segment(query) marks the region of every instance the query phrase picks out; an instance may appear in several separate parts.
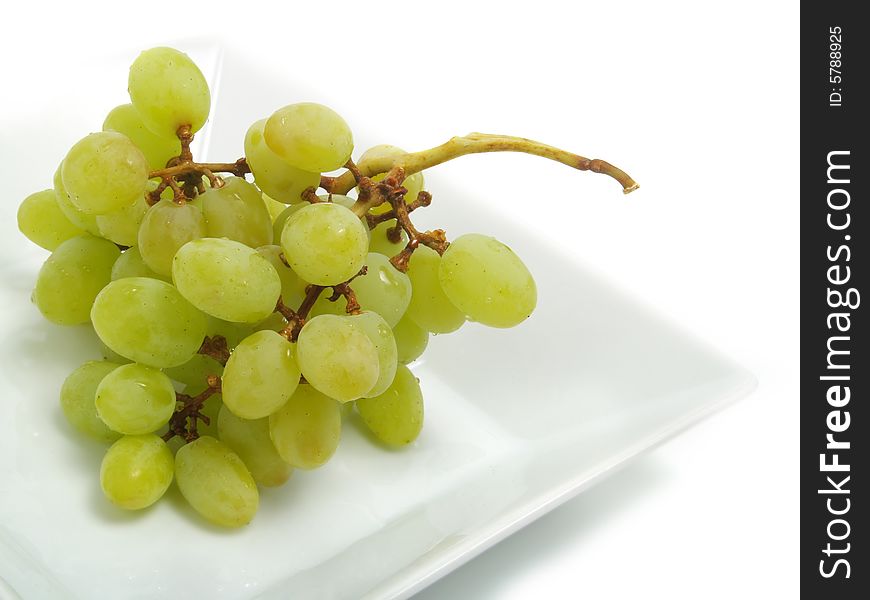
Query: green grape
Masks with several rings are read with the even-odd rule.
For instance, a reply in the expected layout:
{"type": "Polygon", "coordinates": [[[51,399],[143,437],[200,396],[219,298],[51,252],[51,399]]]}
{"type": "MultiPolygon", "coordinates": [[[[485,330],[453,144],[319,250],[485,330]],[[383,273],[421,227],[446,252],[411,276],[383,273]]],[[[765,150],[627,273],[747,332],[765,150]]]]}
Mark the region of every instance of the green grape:
{"type": "Polygon", "coordinates": [[[138,248],[132,247],[124,251],[115,262],[112,268],[111,277],[112,281],[119,279],[130,277],[145,277],[169,281],[167,277],[154,272],[144,261],[138,248]]]}
{"type": "Polygon", "coordinates": [[[407,234],[400,227],[399,232],[398,242],[393,242],[388,235],[388,231],[396,226],[396,220],[390,220],[379,224],[371,231],[370,252],[376,252],[391,257],[396,255],[404,249],[408,242],[407,234]]]}
{"type": "Polygon", "coordinates": [[[33,300],[40,311],[48,320],[61,325],[74,325],[88,322],[91,308],[97,295],[110,281],[112,266],[121,253],[116,245],[106,240],[86,234],[67,240],[60,244],[41,267],[33,294],[33,300]]]}
{"type": "Polygon", "coordinates": [[[415,360],[421,356],[427,347],[429,339],[429,333],[414,322],[413,320],[406,316],[401,319],[398,324],[393,327],[393,332],[397,347],[397,358],[400,363],[407,364],[415,360]]]}
{"type": "Polygon", "coordinates": [[[221,188],[209,188],[201,195],[202,209],[208,237],[220,238],[225,237],[242,243],[253,248],[268,244],[273,240],[272,221],[258,189],[240,177],[226,177],[221,188]]]}
{"type": "Polygon", "coordinates": [[[171,380],[159,370],[135,363],[130,363],[117,368],[103,378],[97,389],[95,402],[98,415],[110,429],[128,435],[139,435],[153,432],[167,423],[175,410],[176,396],[171,380]]]}
{"type": "Polygon", "coordinates": [[[267,145],[263,135],[266,119],[253,123],[247,132],[244,143],[245,157],[254,177],[256,185],[272,198],[286,204],[295,204],[303,201],[302,192],[309,188],[317,188],[320,183],[320,173],[305,171],[291,166],[271,150],[267,145]]]}
{"type": "Polygon", "coordinates": [[[60,403],[64,414],[69,423],[78,431],[92,438],[105,442],[113,442],[122,435],[112,430],[98,417],[95,401],[97,387],[103,378],[121,365],[117,363],[105,361],[88,361],[72,372],[63,383],[60,393],[60,403]]]}
{"type": "Polygon", "coordinates": [[[277,245],[266,245],[257,248],[257,252],[272,264],[278,274],[281,281],[281,294],[282,302],[287,306],[295,308],[301,304],[306,294],[306,289],[309,284],[303,280],[281,260],[282,248],[277,245]]]}
{"type": "Polygon", "coordinates": [[[100,353],[103,359],[107,361],[115,363],[119,365],[130,363],[131,361],[125,357],[122,356],[112,350],[101,341],[103,340],[98,340],[100,348],[100,353]]]}
{"type": "Polygon", "coordinates": [[[141,223],[149,207],[144,195],[140,195],[133,205],[102,215],[97,215],[96,222],[102,236],[107,239],[123,246],[135,246],[138,242],[138,234],[141,223]]]}
{"type": "Polygon", "coordinates": [[[300,372],[293,354],[293,345],[275,331],[265,330],[253,333],[239,344],[232,353],[225,367],[222,380],[222,392],[224,404],[238,417],[246,419],[257,419],[265,417],[279,409],[294,392],[299,382],[300,372]]]}
{"type": "Polygon", "coordinates": [[[313,469],[323,465],[331,458],[340,443],[341,419],[339,404],[334,400],[308,385],[303,384],[283,407],[269,417],[269,431],[274,446],[282,459],[293,466],[303,469],[313,469]]]}
{"type": "Polygon", "coordinates": [[[207,317],[187,301],[172,285],[155,279],[135,277],[116,280],[110,283],[100,292],[93,304],[91,316],[95,331],[103,342],[114,351],[131,360],[153,367],[162,368],[180,365],[188,361],[196,354],[204,339],[208,322],[207,317]]]}
{"type": "Polygon", "coordinates": [[[210,522],[227,527],[239,527],[250,522],[258,509],[259,496],[256,484],[241,458],[225,444],[210,436],[203,436],[177,450],[175,462],[175,478],[181,493],[193,508],[210,522]]]}
{"type": "Polygon", "coordinates": [[[145,214],[138,233],[138,246],[143,259],[150,268],[161,275],[170,276],[172,272],[172,260],[179,248],[191,240],[202,238],[207,236],[205,220],[199,207],[190,202],[180,205],[170,200],[164,199],[152,206],[145,214]]]}
{"type": "Polygon", "coordinates": [[[62,182],[62,171],[63,163],[61,163],[56,170],[53,179],[53,186],[57,203],[59,208],[64,215],[74,226],[94,235],[101,236],[99,229],[96,222],[96,215],[86,214],[76,207],[72,202],[62,182]]]}
{"type": "Polygon", "coordinates": [[[358,217],[348,209],[336,203],[319,203],[306,206],[292,214],[286,222],[281,239],[285,257],[293,270],[304,280],[317,285],[334,285],[345,281],[356,275],[364,263],[368,246],[368,238],[366,229],[358,217]]]}
{"type": "Polygon", "coordinates": [[[159,136],[146,127],[141,117],[132,104],[124,104],[113,109],[106,118],[102,127],[102,131],[115,131],[126,136],[141,150],[147,161],[151,170],[158,170],[164,168],[169,160],[180,155],[181,151],[181,143],[174,133],[170,136],[159,136]]]}
{"type": "Polygon", "coordinates": [[[359,314],[348,317],[352,322],[356,326],[366,334],[375,346],[378,355],[379,367],[379,374],[376,383],[365,393],[364,397],[376,396],[385,391],[392,381],[397,367],[397,349],[392,330],[386,321],[378,314],[374,312],[364,312],[359,314]]]}
{"type": "Polygon", "coordinates": [[[179,128],[189,124],[192,134],[201,129],[208,117],[210,106],[210,94],[206,80],[201,71],[186,54],[172,48],[156,47],[142,52],[131,66],[128,81],[128,90],[132,103],[146,127],[159,136],[166,138],[175,137],[179,128]]]}
{"type": "Polygon", "coordinates": [[[238,323],[226,321],[208,315],[208,335],[213,336],[219,335],[226,339],[228,349],[231,350],[237,346],[241,341],[255,331],[254,326],[248,323],[238,323]]]}
{"type": "MultiPolygon", "coordinates": [[[[337,194],[321,194],[317,197],[323,202],[328,202],[340,205],[351,210],[356,203],[355,199],[345,195],[337,194]]],[[[369,242],[371,237],[371,233],[366,224],[365,221],[361,221],[369,242]]]]}
{"type": "Polygon", "coordinates": [[[399,365],[392,383],[380,396],[361,399],[356,402],[356,406],[364,423],[380,441],[392,446],[401,446],[409,444],[416,439],[422,429],[424,414],[423,399],[419,384],[413,373],[404,365],[399,365]]]}
{"type": "Polygon", "coordinates": [[[466,234],[453,241],[442,257],[438,272],[440,284],[446,295],[455,306],[473,320],[489,326],[503,328],[515,326],[529,317],[535,307],[537,298],[535,282],[527,268],[511,249],[494,238],[478,234],[466,234]]]}
{"type": "Polygon", "coordinates": [[[144,194],[148,178],[148,164],[142,153],[128,137],[116,132],[109,131],[90,134],[75,144],[70,150],[63,161],[61,174],[64,187],[73,205],[87,214],[103,214],[129,207],[144,194]]]}
{"type": "MultiPolygon", "coordinates": [[[[362,154],[357,162],[359,167],[362,169],[366,168],[371,162],[385,158],[397,158],[407,154],[404,150],[395,146],[385,144],[371,147],[362,154]]],[[[422,172],[412,174],[406,177],[402,184],[407,190],[405,195],[406,203],[410,203],[416,200],[417,196],[424,186],[424,177],[422,172]]],[[[380,214],[388,211],[392,208],[387,202],[371,210],[372,214],[380,214]]],[[[387,173],[375,174],[371,179],[375,182],[382,181],[385,177],[387,173]]]]}
{"type": "Polygon", "coordinates": [[[366,259],[367,273],[354,279],[351,284],[358,301],[364,310],[371,310],[381,315],[390,327],[394,327],[404,314],[411,300],[412,288],[410,280],[406,274],[400,272],[391,264],[386,256],[376,253],[369,253],[366,259]]]}
{"type": "Polygon", "coordinates": [[[197,431],[200,436],[205,436],[218,437],[218,424],[219,414],[223,406],[222,398],[221,394],[212,394],[203,404],[200,413],[209,419],[208,425],[203,421],[197,420],[197,431]]]}
{"type": "Polygon", "coordinates": [[[263,320],[274,311],[281,289],[281,281],[274,267],[255,250],[231,239],[203,238],[186,243],[178,252],[173,260],[172,276],[179,292],[196,307],[210,315],[229,321],[255,323],[263,320]]]}
{"type": "Polygon", "coordinates": [[[257,331],[269,330],[268,331],[280,332],[287,326],[288,322],[282,315],[276,312],[272,314],[264,320],[257,324],[254,329],[257,331]]]}
{"type": "Polygon", "coordinates": [[[356,401],[350,401],[345,403],[339,403],[339,410],[342,421],[351,417],[354,411],[356,401]]]}
{"type": "Polygon", "coordinates": [[[223,366],[211,357],[200,354],[196,354],[188,361],[181,365],[164,369],[163,371],[169,378],[185,385],[184,391],[186,394],[195,396],[204,390],[207,386],[207,377],[210,375],[220,376],[223,372],[223,366]]]}
{"type": "Polygon", "coordinates": [[[424,329],[432,333],[449,333],[458,329],[465,322],[465,316],[447,297],[441,287],[439,280],[439,266],[442,259],[435,251],[421,244],[415,251],[410,260],[407,274],[412,284],[412,296],[406,314],[417,324],[424,329]]]}
{"type": "Polygon", "coordinates": [[[31,241],[47,250],[52,251],[63,242],[73,237],[84,234],[84,230],[73,224],[59,207],[54,189],[49,189],[29,195],[24,200],[17,211],[17,219],[19,230],[31,241]]]}
{"type": "Polygon", "coordinates": [[[285,224],[291,215],[309,204],[306,202],[288,206],[276,217],[273,223],[273,243],[280,246],[281,242],[281,238],[285,224]]]}
{"type": "Polygon", "coordinates": [[[273,199],[265,193],[261,193],[261,197],[270,217],[272,224],[282,212],[287,208],[286,204],[273,199]]]}
{"type": "Polygon", "coordinates": [[[100,473],[100,483],[105,496],[113,503],[125,509],[136,510],[145,508],[153,504],[163,496],[173,479],[173,459],[172,452],[161,438],[153,434],[125,436],[118,440],[109,448],[102,461],[100,473]]]}
{"type": "Polygon", "coordinates": [[[379,380],[380,366],[378,349],[368,335],[348,316],[327,315],[314,316],[303,327],[299,334],[297,342],[297,361],[303,376],[316,389],[334,399],[345,402],[361,397],[372,389],[379,380]]]}
{"type": "Polygon", "coordinates": [[[236,452],[248,468],[253,478],[258,484],[268,487],[280,486],[288,480],[294,468],[282,459],[271,440],[268,417],[249,421],[235,416],[226,406],[220,410],[217,421],[220,440],[236,452]]]}
{"type": "Polygon", "coordinates": [[[265,142],[272,151],[293,167],[314,173],[326,172],[340,168],[350,159],[353,148],[352,134],[346,122],[330,108],[316,103],[298,103],[283,107],[275,112],[266,122],[263,131],[265,142]]]}

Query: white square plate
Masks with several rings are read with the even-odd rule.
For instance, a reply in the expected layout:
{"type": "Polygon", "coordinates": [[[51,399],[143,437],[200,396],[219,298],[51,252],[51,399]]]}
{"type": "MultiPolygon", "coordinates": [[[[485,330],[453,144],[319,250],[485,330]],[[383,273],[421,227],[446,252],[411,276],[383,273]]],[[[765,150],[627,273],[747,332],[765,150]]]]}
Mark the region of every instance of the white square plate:
{"type": "MultiPolygon", "coordinates": [[[[455,334],[436,338],[415,368],[426,397],[426,425],[417,443],[402,451],[386,451],[370,443],[356,426],[346,423],[339,452],[323,469],[296,473],[284,488],[262,491],[260,512],[251,525],[240,531],[223,531],[203,523],[172,488],[168,499],[141,513],[128,514],[107,504],[99,490],[98,473],[103,447],[79,439],[66,425],[56,397],[64,377],[82,361],[100,356],[96,340],[86,327],[64,328],[45,323],[28,299],[43,254],[18,236],[3,244],[0,370],[0,598],[15,598],[2,579],[23,598],[398,598],[408,596],[586,488],[607,473],[748,392],[756,385],[750,374],[561,255],[558,248],[438,182],[439,223],[451,231],[489,232],[513,246],[536,276],[540,294],[537,311],[526,323],[512,330],[491,330],[470,323],[455,334]]],[[[214,49],[200,56],[220,74],[212,120],[218,126],[200,136],[212,159],[236,159],[247,124],[285,103],[306,97],[272,77],[267,83],[243,64],[222,63],[214,49]]],[[[13,208],[3,207],[4,223],[14,223],[13,208]]]]}

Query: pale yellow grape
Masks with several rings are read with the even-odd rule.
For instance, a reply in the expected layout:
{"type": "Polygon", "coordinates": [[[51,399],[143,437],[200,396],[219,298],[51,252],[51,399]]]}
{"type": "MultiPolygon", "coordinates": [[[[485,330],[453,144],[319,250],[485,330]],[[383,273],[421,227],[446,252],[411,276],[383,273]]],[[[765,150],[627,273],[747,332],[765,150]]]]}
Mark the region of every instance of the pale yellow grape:
{"type": "Polygon", "coordinates": [[[263,202],[266,207],[271,219],[273,223],[283,211],[287,208],[286,204],[273,199],[263,192],[261,195],[263,202]]]}
{"type": "Polygon", "coordinates": [[[261,193],[257,188],[240,177],[226,177],[221,188],[209,188],[201,195],[202,209],[208,237],[220,238],[225,237],[242,243],[253,248],[271,243],[273,234],[271,217],[263,201],[261,193]]]}
{"type": "Polygon", "coordinates": [[[114,504],[129,510],[137,510],[145,508],[153,504],[163,496],[173,479],[174,461],[171,451],[161,438],[153,434],[126,436],[118,440],[109,448],[102,461],[100,473],[100,483],[105,496],[114,504]]]}
{"type": "Polygon", "coordinates": [[[188,361],[181,365],[164,369],[163,372],[174,381],[184,384],[184,393],[195,396],[204,390],[207,386],[207,376],[214,375],[220,377],[223,371],[223,366],[211,357],[200,354],[196,354],[188,361]]]}
{"type": "Polygon", "coordinates": [[[412,284],[412,296],[406,314],[422,328],[432,333],[447,333],[457,330],[465,321],[465,315],[448,298],[442,289],[439,279],[439,267],[441,259],[437,252],[425,246],[420,245],[415,251],[410,260],[407,274],[412,284]]]}
{"type": "Polygon", "coordinates": [[[96,215],[84,213],[73,204],[62,182],[62,171],[63,163],[61,163],[55,172],[53,179],[53,185],[56,199],[59,209],[74,226],[94,235],[99,236],[101,235],[96,222],[96,215]]]}
{"type": "Polygon", "coordinates": [[[241,458],[258,484],[268,487],[279,486],[286,482],[292,474],[293,467],[281,458],[271,440],[268,417],[249,421],[235,416],[226,406],[220,410],[217,422],[219,438],[241,458]]]}
{"type": "Polygon", "coordinates": [[[227,527],[239,527],[251,522],[259,506],[259,496],[256,484],[241,458],[225,444],[210,436],[204,436],[178,449],[175,460],[175,476],[179,490],[192,507],[210,522],[227,527]]]}
{"type": "Polygon", "coordinates": [[[229,351],[235,347],[245,338],[255,331],[253,324],[245,323],[235,323],[219,319],[215,317],[208,316],[208,336],[214,336],[218,335],[225,338],[229,351]]]}
{"type": "Polygon", "coordinates": [[[109,348],[100,340],[98,340],[100,348],[100,354],[105,361],[116,363],[119,365],[126,364],[132,362],[127,358],[120,355],[109,348]]]}
{"type": "Polygon", "coordinates": [[[195,306],[208,314],[227,321],[255,323],[264,319],[274,311],[281,289],[281,281],[274,267],[255,250],[238,242],[226,239],[203,238],[186,243],[177,253],[173,261],[172,278],[180,293],[195,306]]]}
{"type": "Polygon", "coordinates": [[[257,252],[272,264],[278,274],[281,281],[281,296],[283,303],[287,306],[295,309],[299,307],[306,294],[306,289],[309,284],[303,280],[281,260],[282,248],[277,245],[266,245],[257,248],[257,252]]]}
{"type": "Polygon", "coordinates": [[[159,136],[166,138],[174,137],[181,126],[190,125],[192,134],[201,129],[208,117],[210,106],[210,93],[206,80],[199,68],[186,54],[172,48],[156,47],[142,52],[131,66],[128,81],[128,90],[132,103],[146,127],[159,136]]]}
{"type": "Polygon", "coordinates": [[[398,241],[394,243],[388,234],[388,231],[396,226],[396,220],[390,220],[379,224],[371,231],[371,239],[369,248],[371,252],[376,252],[391,257],[396,255],[404,249],[408,242],[407,234],[400,228],[398,231],[398,241]]]}
{"type": "Polygon", "coordinates": [[[515,326],[530,316],[535,307],[537,298],[535,282],[529,270],[511,249],[494,238],[478,234],[466,234],[453,241],[442,257],[439,268],[439,281],[444,292],[453,304],[471,319],[488,326],[504,328],[515,326]]]}
{"type": "Polygon", "coordinates": [[[180,141],[174,134],[170,136],[159,136],[146,127],[141,117],[132,104],[123,104],[113,109],[107,116],[102,127],[102,131],[115,131],[125,135],[141,150],[147,161],[151,170],[158,170],[164,168],[169,160],[180,155],[181,149],[180,141]]]}
{"type": "Polygon", "coordinates": [[[200,347],[206,334],[208,322],[207,316],[192,305],[170,284],[155,279],[136,277],[120,279],[109,283],[94,300],[91,318],[96,332],[102,341],[115,352],[136,362],[159,368],[177,366],[189,361],[200,347]]]}
{"type": "Polygon", "coordinates": [[[137,247],[130,247],[121,254],[112,267],[111,278],[113,281],[119,279],[130,277],[146,277],[168,281],[168,278],[153,271],[144,261],[137,247]]]}
{"type": "Polygon", "coordinates": [[[377,351],[379,364],[379,376],[372,388],[365,393],[364,397],[376,396],[383,392],[391,383],[395,374],[397,366],[397,346],[391,328],[381,316],[374,312],[367,311],[348,317],[352,323],[364,332],[374,344],[377,351]]]}
{"type": "Polygon", "coordinates": [[[145,157],[129,138],[117,132],[108,131],[90,134],[75,144],[70,150],[63,161],[61,173],[64,187],[72,203],[80,210],[89,214],[104,214],[130,206],[145,192],[149,169],[145,157]]]}
{"type": "Polygon", "coordinates": [[[285,207],[285,209],[277,216],[273,222],[273,243],[280,246],[282,233],[285,225],[290,216],[299,210],[308,205],[308,203],[300,203],[285,207]]]}
{"type": "Polygon", "coordinates": [[[288,204],[299,203],[303,201],[302,194],[307,188],[318,188],[320,181],[320,173],[305,171],[291,166],[274,152],[267,145],[263,134],[266,118],[252,124],[246,134],[244,145],[246,161],[252,172],[257,186],[275,200],[288,204]]]}
{"type": "Polygon", "coordinates": [[[23,200],[17,212],[17,221],[19,229],[28,239],[45,249],[52,251],[62,242],[73,237],[84,234],[84,230],[73,224],[65,215],[58,205],[54,189],[49,189],[29,195],[23,200]]]}
{"type": "Polygon", "coordinates": [[[255,331],[267,331],[280,332],[286,328],[288,322],[280,313],[274,313],[259,323],[254,327],[255,331]]]}
{"type": "Polygon", "coordinates": [[[246,419],[257,419],[267,416],[280,408],[294,392],[299,382],[300,371],[294,356],[292,344],[274,331],[265,330],[255,332],[241,342],[233,351],[224,370],[222,380],[222,392],[224,404],[238,417],[246,419]]]}
{"type": "Polygon", "coordinates": [[[353,148],[353,139],[349,126],[335,111],[323,105],[315,103],[298,103],[286,106],[276,111],[266,122],[263,132],[266,144],[276,154],[293,167],[313,173],[332,171],[342,166],[350,159],[353,148]]]}
{"type": "Polygon", "coordinates": [[[317,285],[334,285],[345,281],[357,274],[364,263],[368,247],[368,235],[365,227],[357,216],[349,209],[334,203],[319,203],[306,206],[292,214],[286,222],[281,239],[285,257],[293,270],[304,280],[317,285]]]}
{"type": "Polygon", "coordinates": [[[127,435],[136,435],[154,432],[166,423],[175,411],[176,397],[171,380],[159,370],[135,363],[130,363],[117,368],[103,378],[97,389],[95,403],[99,417],[111,429],[127,435]]]}
{"type": "Polygon", "coordinates": [[[207,237],[205,220],[199,207],[191,203],[180,205],[170,200],[164,199],[152,206],[144,216],[138,235],[138,246],[143,259],[150,268],[161,275],[170,276],[172,272],[172,260],[179,248],[191,240],[207,237]]]}
{"type": "Polygon", "coordinates": [[[380,370],[378,349],[364,330],[353,322],[350,317],[325,314],[310,319],[301,329],[297,342],[297,362],[304,377],[314,387],[331,398],[345,402],[361,397],[372,389],[378,381],[380,370]]]}
{"type": "Polygon", "coordinates": [[[112,242],[87,234],[68,239],[60,244],[45,262],[39,272],[32,298],[39,310],[48,320],[61,325],[74,325],[88,322],[91,308],[97,295],[110,281],[112,267],[120,254],[118,247],[112,242]]]}
{"type": "MultiPolygon", "coordinates": [[[[396,159],[408,153],[403,150],[393,145],[384,144],[371,147],[362,154],[357,162],[358,166],[362,169],[368,166],[372,162],[384,158],[389,158],[396,159]]],[[[424,177],[422,172],[418,172],[407,176],[401,185],[407,189],[405,197],[406,203],[410,203],[416,200],[417,196],[424,186],[424,177]]],[[[390,203],[385,203],[371,210],[373,214],[380,214],[386,212],[391,209],[390,203]]],[[[376,182],[383,180],[387,173],[373,175],[372,180],[376,182]]]]}
{"type": "Polygon", "coordinates": [[[135,246],[138,242],[138,234],[141,223],[149,207],[143,194],[130,206],[101,215],[97,215],[96,222],[102,236],[107,239],[123,246],[135,246]]]}
{"type": "Polygon", "coordinates": [[[78,431],[94,439],[105,442],[113,442],[122,435],[112,430],[98,417],[95,401],[97,387],[103,378],[121,365],[117,363],[106,361],[88,361],[73,371],[65,380],[60,390],[60,403],[65,416],[69,423],[78,431]]]}
{"type": "Polygon", "coordinates": [[[407,364],[415,360],[421,356],[427,347],[429,339],[429,333],[414,322],[413,320],[406,316],[400,320],[398,324],[393,327],[393,333],[396,341],[397,349],[397,358],[400,363],[407,364]]]}
{"type": "Polygon", "coordinates": [[[407,275],[399,271],[390,263],[388,258],[381,254],[369,252],[366,259],[367,273],[354,279],[351,285],[363,310],[370,310],[379,314],[387,323],[391,327],[395,326],[405,313],[410,302],[412,291],[412,285],[407,275]]]}
{"type": "Polygon", "coordinates": [[[338,402],[315,389],[310,385],[303,384],[299,386],[295,393],[281,409],[269,417],[269,428],[272,441],[278,453],[283,460],[301,469],[313,469],[323,465],[331,458],[338,446],[340,438],[341,418],[338,402]]]}
{"type": "Polygon", "coordinates": [[[401,446],[409,444],[417,438],[423,425],[424,413],[423,399],[419,384],[413,373],[404,365],[399,365],[391,386],[379,396],[361,399],[356,402],[357,409],[364,423],[380,441],[392,446],[401,446]]]}

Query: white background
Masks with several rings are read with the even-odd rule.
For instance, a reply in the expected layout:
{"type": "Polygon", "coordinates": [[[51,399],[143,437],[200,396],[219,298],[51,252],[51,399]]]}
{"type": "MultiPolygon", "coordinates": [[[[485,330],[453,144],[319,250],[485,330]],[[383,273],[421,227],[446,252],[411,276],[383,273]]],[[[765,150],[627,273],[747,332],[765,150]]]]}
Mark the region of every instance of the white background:
{"type": "Polygon", "coordinates": [[[90,81],[75,78],[76,66],[92,58],[192,37],[215,38],[287,73],[348,119],[382,135],[380,140],[414,150],[469,131],[508,133],[535,138],[622,166],[642,185],[639,192],[623,197],[615,183],[527,156],[473,157],[438,168],[429,179],[437,200],[437,181],[447,181],[502,200],[506,214],[552,236],[570,253],[748,367],[761,381],[755,394],[700,425],[493,548],[420,594],[420,598],[724,598],[784,598],[797,597],[799,366],[798,10],[796,3],[735,0],[729,3],[667,2],[406,2],[255,3],[111,3],[86,9],[81,2],[53,9],[36,2],[9,4],[0,27],[0,55],[4,58],[0,118],[4,134],[30,122],[33,136],[46,135],[46,156],[19,149],[3,135],[4,202],[17,204],[24,193],[47,187],[59,155],[84,132],[59,127],[49,133],[40,128],[42,111],[68,96],[71,113],[82,114],[75,93],[90,81]],[[16,160],[45,162],[45,181],[16,181],[16,160]]]}

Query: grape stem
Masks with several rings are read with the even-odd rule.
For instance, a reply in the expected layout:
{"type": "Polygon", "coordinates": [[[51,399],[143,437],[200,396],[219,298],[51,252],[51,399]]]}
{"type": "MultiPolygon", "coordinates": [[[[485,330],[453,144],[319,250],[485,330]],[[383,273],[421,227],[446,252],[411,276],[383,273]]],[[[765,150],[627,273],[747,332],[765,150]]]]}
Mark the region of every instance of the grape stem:
{"type": "MultiPolygon", "coordinates": [[[[395,157],[385,157],[373,160],[360,166],[359,171],[362,175],[370,177],[381,173],[385,173],[398,166],[403,168],[406,176],[416,173],[467,154],[495,152],[520,152],[539,156],[556,161],[581,171],[589,171],[608,175],[621,184],[626,194],[636,190],[639,186],[630,176],[616,166],[599,159],[590,159],[532,140],[513,136],[479,133],[471,133],[465,136],[457,136],[440,145],[430,149],[395,157]]],[[[344,194],[357,185],[355,174],[349,171],[335,178],[322,178],[320,185],[330,193],[344,194]]]]}
{"type": "Polygon", "coordinates": [[[228,348],[227,339],[223,336],[218,335],[214,336],[206,336],[203,341],[198,353],[210,357],[223,366],[225,366],[230,356],[230,352],[228,348]]]}
{"type": "Polygon", "coordinates": [[[221,379],[216,375],[208,375],[206,381],[208,387],[195,397],[180,393],[176,393],[177,407],[175,412],[170,418],[168,425],[168,430],[162,437],[163,441],[168,441],[178,435],[188,443],[198,439],[197,420],[209,425],[211,419],[200,411],[206,401],[213,395],[221,392],[221,379]]]}

